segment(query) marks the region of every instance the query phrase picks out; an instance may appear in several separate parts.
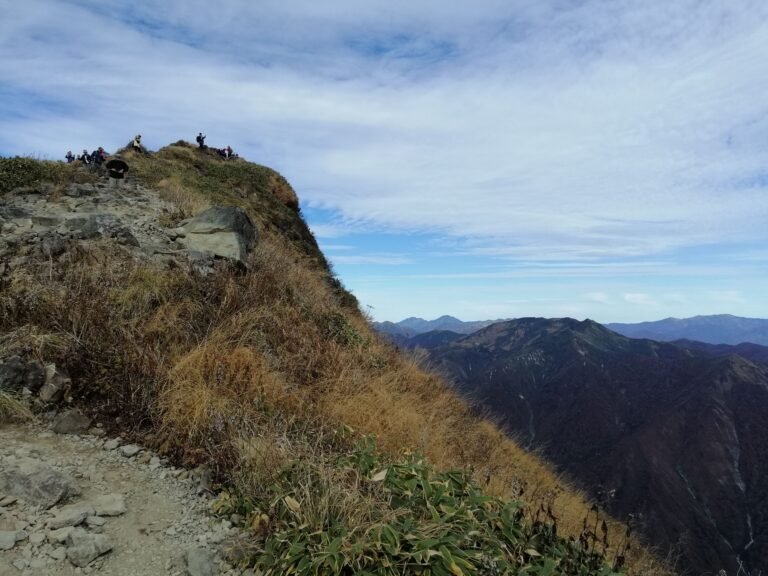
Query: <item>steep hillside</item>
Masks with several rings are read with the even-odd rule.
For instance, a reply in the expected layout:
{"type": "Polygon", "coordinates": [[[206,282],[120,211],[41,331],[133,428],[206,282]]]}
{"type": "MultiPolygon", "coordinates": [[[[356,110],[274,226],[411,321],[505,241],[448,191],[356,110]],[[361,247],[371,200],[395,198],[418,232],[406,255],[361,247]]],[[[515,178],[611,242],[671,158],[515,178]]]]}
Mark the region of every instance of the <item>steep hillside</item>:
{"type": "Polygon", "coordinates": [[[459,390],[472,397],[530,448],[538,448],[603,501],[616,516],[642,518],[643,529],[657,546],[682,552],[681,567],[697,573],[737,572],[740,560],[755,573],[768,569],[768,485],[763,481],[767,474],[768,438],[764,415],[768,414],[768,367],[754,364],[738,356],[718,357],[668,344],[625,338],[592,321],[527,319],[497,324],[433,351],[432,363],[451,376],[459,390]]]}
{"type": "Polygon", "coordinates": [[[768,345],[768,319],[745,318],[724,314],[720,315],[699,316],[682,319],[672,318],[651,322],[645,322],[633,324],[622,324],[618,323],[606,324],[609,329],[632,338],[645,338],[661,341],[672,341],[682,339],[704,342],[714,344],[729,344],[752,343],[764,345],[768,345]]]}
{"type": "Polygon", "coordinates": [[[217,509],[245,514],[254,532],[242,558],[267,574],[304,573],[448,574],[505,573],[527,565],[533,573],[597,573],[604,562],[627,565],[634,574],[664,573],[636,543],[628,551],[624,527],[609,520],[600,531],[596,511],[538,460],[504,437],[499,428],[478,416],[458,395],[379,339],[357,308],[355,300],[332,275],[300,213],[297,197],[286,181],[274,171],[240,160],[226,161],[181,142],[145,156],[124,152],[130,175],[121,188],[110,188],[102,174],[79,167],[20,159],[0,160],[0,192],[3,196],[0,283],[0,354],[11,391],[34,388],[44,365],[55,366],[55,374],[35,396],[36,407],[49,410],[53,395],[84,407],[113,431],[144,441],[180,463],[209,466],[223,491],[217,509]],[[195,246],[194,234],[220,235],[219,242],[232,249],[232,233],[212,223],[221,215],[207,207],[236,206],[227,213],[238,226],[254,223],[259,234],[235,244],[251,252],[241,259],[215,258],[195,246]],[[515,503],[521,495],[529,506],[515,503]]]}

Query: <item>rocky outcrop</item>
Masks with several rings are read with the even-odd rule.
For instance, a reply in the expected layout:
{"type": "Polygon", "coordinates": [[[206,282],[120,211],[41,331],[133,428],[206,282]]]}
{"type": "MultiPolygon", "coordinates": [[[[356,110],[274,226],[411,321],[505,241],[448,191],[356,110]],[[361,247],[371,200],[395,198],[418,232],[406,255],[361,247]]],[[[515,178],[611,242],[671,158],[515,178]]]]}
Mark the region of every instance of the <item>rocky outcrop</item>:
{"type": "MultiPolygon", "coordinates": [[[[220,258],[243,264],[257,241],[257,231],[248,214],[240,208],[232,206],[213,207],[185,222],[178,228],[166,228],[164,223],[177,208],[161,199],[159,193],[131,180],[119,188],[110,188],[105,180],[90,184],[72,184],[58,192],[50,186],[19,189],[4,196],[0,216],[0,277],[10,267],[23,265],[26,258],[35,256],[54,260],[61,257],[79,243],[88,243],[110,240],[142,258],[166,262],[170,258],[180,262],[189,258],[194,263],[207,259],[220,258]]],[[[18,383],[18,376],[11,384],[0,366],[0,387],[29,387],[18,383]]]]}
{"type": "Polygon", "coordinates": [[[40,363],[36,361],[26,361],[17,356],[13,356],[5,359],[0,358],[0,392],[13,393],[20,393],[26,389],[33,393],[38,391],[43,385],[46,379],[46,374],[44,366],[40,363]]]}
{"type": "Polygon", "coordinates": [[[228,206],[210,208],[187,222],[176,231],[179,239],[190,252],[224,258],[244,264],[247,256],[257,243],[257,234],[255,226],[245,211],[238,207],[228,206]]]}

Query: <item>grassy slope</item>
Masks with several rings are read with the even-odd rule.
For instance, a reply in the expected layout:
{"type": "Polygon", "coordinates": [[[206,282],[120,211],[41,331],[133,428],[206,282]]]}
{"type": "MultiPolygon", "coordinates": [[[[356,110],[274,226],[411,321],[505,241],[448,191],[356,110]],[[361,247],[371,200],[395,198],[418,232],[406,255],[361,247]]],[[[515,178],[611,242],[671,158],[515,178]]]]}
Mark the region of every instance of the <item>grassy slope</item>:
{"type": "MultiPolygon", "coordinates": [[[[223,268],[214,277],[198,278],[187,270],[154,268],[136,261],[115,245],[72,251],[52,267],[48,261],[13,270],[10,278],[0,281],[0,350],[55,360],[68,368],[78,384],[74,396],[190,463],[204,463],[215,468],[219,478],[235,487],[233,508],[250,510],[259,530],[278,535],[281,529],[258,527],[262,512],[268,524],[281,515],[273,503],[299,462],[312,463],[304,478],[319,476],[324,482],[299,482],[294,488],[305,487],[304,506],[308,500],[323,501],[324,514],[315,514],[312,521],[326,527],[330,518],[345,517],[347,527],[393,499],[360,489],[360,471],[352,479],[339,464],[359,452],[354,441],[361,434],[373,436],[387,463],[421,453],[436,470],[469,469],[485,492],[502,498],[524,498],[529,503],[528,522],[551,507],[560,534],[579,538],[591,506],[552,473],[546,465],[505,436],[495,425],[480,418],[438,379],[379,339],[358,311],[353,297],[337,282],[298,212],[298,199],[282,177],[270,169],[238,160],[229,163],[178,142],[150,156],[125,155],[131,172],[178,206],[177,213],[168,216],[169,225],[211,204],[236,204],[246,208],[261,232],[261,239],[250,260],[250,273],[223,268]],[[333,433],[343,424],[355,433],[333,433]],[[351,502],[342,495],[356,494],[351,502]]],[[[59,183],[84,176],[70,167],[46,162],[30,172],[32,180],[48,179],[59,183]]],[[[662,573],[664,570],[638,545],[626,554],[632,574],[662,573]]],[[[608,522],[611,559],[624,540],[624,528],[608,522]]]]}

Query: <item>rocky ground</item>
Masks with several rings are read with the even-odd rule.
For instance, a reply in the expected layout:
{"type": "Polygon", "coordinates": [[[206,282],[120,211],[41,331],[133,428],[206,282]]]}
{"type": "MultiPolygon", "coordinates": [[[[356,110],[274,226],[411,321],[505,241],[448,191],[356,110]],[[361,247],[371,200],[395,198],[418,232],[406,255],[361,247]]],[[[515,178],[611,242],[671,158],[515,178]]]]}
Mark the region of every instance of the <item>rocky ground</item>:
{"type": "Polygon", "coordinates": [[[221,559],[228,543],[239,532],[230,519],[214,518],[210,513],[210,499],[204,471],[188,471],[173,467],[158,456],[136,445],[123,444],[121,440],[104,438],[99,427],[81,435],[57,434],[42,425],[0,425],[0,575],[65,576],[80,574],[98,574],[106,576],[145,576],[172,575],[211,576],[216,574],[234,576],[242,574],[221,559]]]}
{"type": "Polygon", "coordinates": [[[138,257],[146,260],[180,263],[189,260],[201,271],[210,272],[213,259],[220,258],[242,263],[257,242],[257,232],[252,222],[243,210],[231,206],[211,208],[193,218],[177,222],[178,227],[168,227],[178,210],[173,204],[162,199],[157,191],[144,187],[140,182],[130,179],[119,182],[103,177],[93,183],[76,184],[60,187],[45,184],[15,190],[3,196],[0,213],[0,276],[14,266],[23,266],[26,258],[33,254],[55,260],[79,243],[110,239],[118,243],[138,257]]]}

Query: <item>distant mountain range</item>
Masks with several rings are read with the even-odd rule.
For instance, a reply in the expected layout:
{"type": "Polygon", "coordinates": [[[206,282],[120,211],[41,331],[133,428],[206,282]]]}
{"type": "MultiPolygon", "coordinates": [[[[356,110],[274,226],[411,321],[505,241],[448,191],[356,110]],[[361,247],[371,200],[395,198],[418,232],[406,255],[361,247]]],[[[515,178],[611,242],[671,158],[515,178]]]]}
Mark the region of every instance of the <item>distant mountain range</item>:
{"type": "Polygon", "coordinates": [[[768,345],[768,320],[764,319],[746,318],[729,315],[708,315],[682,319],[672,318],[651,322],[645,322],[633,324],[617,323],[605,324],[609,329],[632,338],[646,338],[659,341],[671,341],[684,339],[716,344],[738,344],[746,342],[764,345],[768,345]]]}
{"type": "Polygon", "coordinates": [[[416,317],[410,317],[396,323],[388,321],[373,323],[374,329],[381,333],[386,335],[397,344],[405,344],[407,340],[417,335],[433,331],[449,331],[460,334],[469,334],[492,324],[503,321],[502,319],[481,321],[462,321],[452,316],[445,315],[433,320],[427,320],[416,317]]]}
{"type": "Polygon", "coordinates": [[[681,568],[697,574],[714,573],[721,569],[735,575],[740,559],[746,568],[768,572],[768,365],[759,362],[768,358],[768,348],[754,345],[730,346],[691,342],[665,343],[627,338],[589,320],[526,318],[496,323],[470,335],[422,334],[423,347],[430,349],[430,362],[463,392],[531,448],[539,450],[603,503],[617,518],[633,514],[652,543],[664,549],[681,551],[681,568]]]}
{"type": "MultiPolygon", "coordinates": [[[[683,339],[713,344],[731,344],[752,343],[768,346],[768,319],[745,318],[724,314],[720,315],[698,316],[684,319],[670,318],[658,321],[637,323],[609,323],[604,326],[615,332],[633,338],[646,338],[658,341],[674,341],[683,339]]],[[[453,332],[459,334],[469,334],[495,323],[506,320],[464,321],[446,315],[431,321],[413,317],[395,323],[391,322],[374,323],[374,329],[387,335],[399,345],[411,346],[408,340],[417,335],[436,330],[453,332]]]]}

